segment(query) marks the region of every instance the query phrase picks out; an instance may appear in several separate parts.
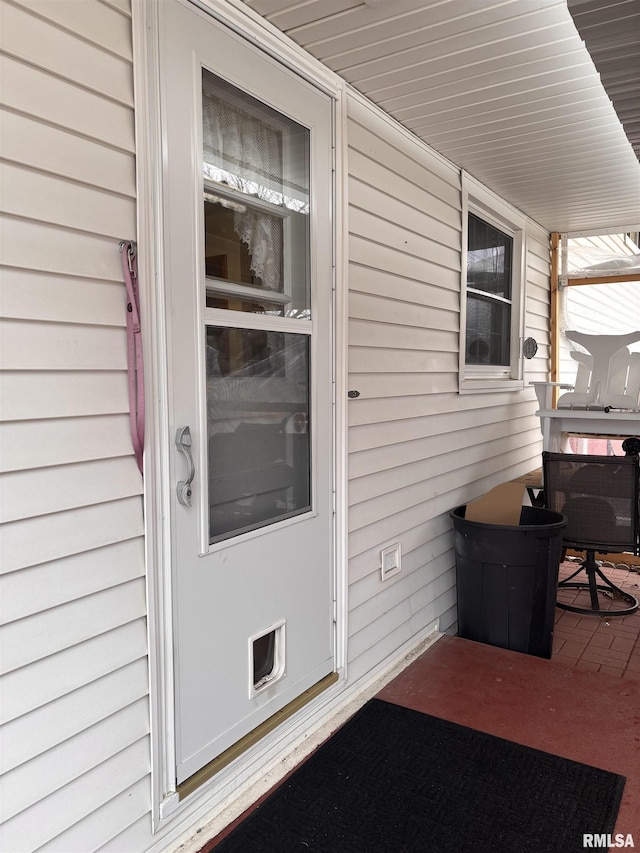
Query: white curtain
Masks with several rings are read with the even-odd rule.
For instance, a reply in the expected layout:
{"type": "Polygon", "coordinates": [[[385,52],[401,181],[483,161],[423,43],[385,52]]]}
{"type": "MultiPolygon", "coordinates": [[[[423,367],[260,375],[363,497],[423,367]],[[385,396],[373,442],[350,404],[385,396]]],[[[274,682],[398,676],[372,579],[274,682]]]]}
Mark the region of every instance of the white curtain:
{"type": "MultiPolygon", "coordinates": [[[[274,204],[283,204],[283,148],[281,131],[255,116],[221,99],[212,91],[207,91],[214,86],[205,76],[203,91],[203,116],[204,170],[206,176],[246,194],[274,204]]],[[[234,215],[234,227],[239,237],[249,248],[251,271],[260,278],[264,288],[282,291],[282,218],[247,207],[244,212],[236,211],[234,215]]]]}

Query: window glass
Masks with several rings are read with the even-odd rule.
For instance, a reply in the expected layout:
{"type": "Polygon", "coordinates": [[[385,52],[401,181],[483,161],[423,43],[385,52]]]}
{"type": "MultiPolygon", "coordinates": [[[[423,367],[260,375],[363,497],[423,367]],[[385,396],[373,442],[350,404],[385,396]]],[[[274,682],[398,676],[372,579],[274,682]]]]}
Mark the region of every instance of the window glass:
{"type": "Polygon", "coordinates": [[[477,216],[470,213],[468,219],[467,286],[506,299],[511,299],[513,239],[477,216]]]}
{"type": "Polygon", "coordinates": [[[467,277],[466,332],[465,362],[469,365],[481,365],[508,366],[510,362],[513,238],[470,212],[468,220],[467,277]]]}
{"type": "Polygon", "coordinates": [[[466,364],[508,365],[510,361],[510,349],[511,305],[492,301],[474,294],[469,293],[467,299],[466,338],[466,364]]]}

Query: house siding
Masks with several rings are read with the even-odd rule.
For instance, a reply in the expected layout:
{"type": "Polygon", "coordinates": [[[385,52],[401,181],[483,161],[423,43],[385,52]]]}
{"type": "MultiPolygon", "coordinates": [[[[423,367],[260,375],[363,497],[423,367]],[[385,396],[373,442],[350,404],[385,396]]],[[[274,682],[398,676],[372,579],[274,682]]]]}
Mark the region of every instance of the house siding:
{"type": "Polygon", "coordinates": [[[1,762],[2,850],[95,851],[128,826],[144,821],[149,832],[149,731],[146,605],[141,479],[132,452],[129,432],[126,364],[125,295],[117,242],[135,237],[136,216],[131,23],[128,3],[102,2],[64,3],[33,0],[2,3],[1,173],[3,253],[0,287],[2,365],[0,523],[1,762]]]}
{"type": "MultiPolygon", "coordinates": [[[[495,485],[539,466],[540,432],[532,390],[464,395],[458,394],[458,365],[462,215],[460,173],[396,128],[355,94],[348,99],[349,243],[349,388],[361,393],[349,403],[348,458],[349,484],[349,677],[357,679],[438,618],[441,631],[456,630],[455,564],[449,510],[495,485]],[[380,549],[396,543],[402,548],[402,571],[383,583],[380,576],[380,549]]],[[[547,377],[549,350],[549,235],[530,222],[527,235],[526,335],[539,341],[538,355],[527,367],[526,382],[547,377]]]]}
{"type": "MultiPolygon", "coordinates": [[[[1,289],[2,326],[0,643],[1,849],[9,851],[107,851],[111,853],[158,850],[188,830],[189,816],[166,820],[157,835],[152,834],[144,530],[141,480],[132,452],[128,418],[125,305],[118,241],[135,237],[136,195],[131,29],[129,0],[83,0],[82,4],[44,0],[5,0],[2,11],[2,264],[1,289]]],[[[458,395],[461,209],[460,173],[352,94],[348,99],[348,386],[361,394],[350,402],[348,434],[349,500],[348,681],[345,698],[371,670],[388,661],[438,618],[441,630],[455,631],[455,577],[449,509],[537,465],[540,441],[533,391],[458,395]],[[380,548],[398,542],[402,545],[402,573],[381,584],[380,548]]],[[[539,354],[528,366],[527,380],[548,378],[549,267],[547,234],[529,223],[526,331],[540,342],[539,354]]]]}

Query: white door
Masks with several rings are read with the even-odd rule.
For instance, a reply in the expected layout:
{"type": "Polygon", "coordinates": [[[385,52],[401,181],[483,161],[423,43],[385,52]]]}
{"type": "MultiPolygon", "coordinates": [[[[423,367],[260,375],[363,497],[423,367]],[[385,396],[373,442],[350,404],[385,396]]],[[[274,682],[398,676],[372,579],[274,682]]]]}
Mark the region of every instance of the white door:
{"type": "Polygon", "coordinates": [[[184,2],[163,2],[161,56],[164,129],[164,230],[168,300],[170,427],[176,443],[171,464],[174,495],[171,518],[175,636],[177,781],[182,782],[334,670],[334,599],[332,479],[332,239],[331,235],[332,105],[330,98],[225,27],[184,2]]]}

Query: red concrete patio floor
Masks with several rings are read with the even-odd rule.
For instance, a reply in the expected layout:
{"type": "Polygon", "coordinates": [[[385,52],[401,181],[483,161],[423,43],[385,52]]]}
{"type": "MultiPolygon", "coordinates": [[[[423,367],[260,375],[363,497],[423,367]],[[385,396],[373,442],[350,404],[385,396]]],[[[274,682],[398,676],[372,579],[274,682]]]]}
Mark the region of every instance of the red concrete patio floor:
{"type": "MultiPolygon", "coordinates": [[[[553,661],[582,670],[592,671],[626,679],[640,680],[640,609],[627,616],[610,618],[579,614],[556,607],[556,616],[553,649],[553,661]]],[[[619,566],[615,568],[605,564],[603,570],[613,583],[640,599],[640,567],[619,566]]],[[[558,599],[567,603],[574,603],[580,606],[589,606],[589,592],[561,589],[558,593],[558,599]]],[[[564,562],[560,569],[560,579],[565,578],[577,568],[578,563],[564,562]]],[[[602,606],[619,607],[622,603],[608,600],[601,596],[602,606]]],[[[575,579],[584,581],[584,573],[575,579]]]]}

